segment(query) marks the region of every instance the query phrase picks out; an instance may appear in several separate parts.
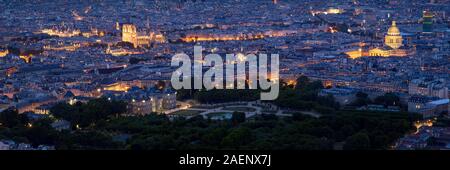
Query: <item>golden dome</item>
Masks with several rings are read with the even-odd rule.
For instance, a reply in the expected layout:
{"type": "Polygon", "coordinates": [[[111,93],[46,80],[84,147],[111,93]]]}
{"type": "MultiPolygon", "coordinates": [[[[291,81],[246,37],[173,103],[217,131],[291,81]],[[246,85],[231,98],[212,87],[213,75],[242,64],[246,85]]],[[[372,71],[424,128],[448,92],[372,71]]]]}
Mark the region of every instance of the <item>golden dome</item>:
{"type": "Polygon", "coordinates": [[[391,35],[400,35],[400,31],[396,25],[396,23],[397,22],[393,21],[391,26],[388,30],[388,33],[386,34],[391,35]]]}
{"type": "Polygon", "coordinates": [[[385,45],[386,45],[394,49],[397,49],[401,47],[402,46],[402,42],[403,40],[399,30],[396,25],[395,20],[394,22],[393,20],[392,25],[388,30],[388,32],[386,36],[385,37],[385,45]]]}

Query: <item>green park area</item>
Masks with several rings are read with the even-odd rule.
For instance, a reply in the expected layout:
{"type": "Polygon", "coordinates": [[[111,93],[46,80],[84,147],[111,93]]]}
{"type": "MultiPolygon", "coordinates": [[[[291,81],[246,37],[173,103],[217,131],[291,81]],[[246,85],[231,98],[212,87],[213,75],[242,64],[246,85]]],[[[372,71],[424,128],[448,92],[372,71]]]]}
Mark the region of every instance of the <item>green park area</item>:
{"type": "Polygon", "coordinates": [[[184,116],[194,116],[198,115],[203,111],[193,110],[179,110],[181,111],[177,111],[171,114],[171,115],[184,116]]]}

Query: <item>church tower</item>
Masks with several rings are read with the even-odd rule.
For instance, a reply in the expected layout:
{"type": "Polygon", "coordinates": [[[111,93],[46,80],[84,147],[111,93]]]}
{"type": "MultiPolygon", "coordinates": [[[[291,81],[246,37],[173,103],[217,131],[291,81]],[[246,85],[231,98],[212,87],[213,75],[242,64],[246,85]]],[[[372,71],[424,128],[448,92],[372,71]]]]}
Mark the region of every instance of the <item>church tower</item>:
{"type": "Polygon", "coordinates": [[[135,25],[131,24],[124,24],[122,27],[122,41],[127,42],[129,42],[133,44],[135,48],[136,48],[138,44],[137,35],[137,30],[135,25]]]}
{"type": "Polygon", "coordinates": [[[394,49],[397,49],[401,47],[402,45],[402,41],[403,41],[402,37],[400,33],[400,31],[396,25],[396,23],[397,22],[393,21],[391,26],[388,30],[387,35],[385,37],[385,45],[386,45],[394,49]]]}

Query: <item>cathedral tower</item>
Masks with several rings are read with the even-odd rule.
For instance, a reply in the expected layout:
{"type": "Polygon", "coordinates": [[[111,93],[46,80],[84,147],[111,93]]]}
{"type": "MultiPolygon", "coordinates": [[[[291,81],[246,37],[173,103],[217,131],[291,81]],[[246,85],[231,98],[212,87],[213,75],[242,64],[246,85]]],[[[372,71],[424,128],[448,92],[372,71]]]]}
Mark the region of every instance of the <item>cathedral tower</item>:
{"type": "Polygon", "coordinates": [[[137,34],[137,30],[135,25],[131,24],[124,24],[122,27],[122,41],[127,42],[129,42],[133,44],[135,48],[137,47],[138,43],[137,34]]]}

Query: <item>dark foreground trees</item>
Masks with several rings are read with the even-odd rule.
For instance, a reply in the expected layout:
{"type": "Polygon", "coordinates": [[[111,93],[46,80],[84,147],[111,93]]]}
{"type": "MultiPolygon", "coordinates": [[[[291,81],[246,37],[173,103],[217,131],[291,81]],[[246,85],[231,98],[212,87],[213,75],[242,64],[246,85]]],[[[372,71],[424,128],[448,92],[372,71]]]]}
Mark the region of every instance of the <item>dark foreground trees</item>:
{"type": "Polygon", "coordinates": [[[50,127],[51,121],[44,119],[33,123],[32,127],[18,125],[13,127],[0,126],[0,139],[12,139],[37,145],[43,144],[54,145],[59,149],[133,149],[166,150],[172,149],[185,150],[208,149],[253,149],[286,150],[331,150],[338,143],[343,143],[343,149],[386,149],[404,134],[413,130],[412,122],[417,119],[407,113],[357,112],[347,111],[315,118],[297,113],[292,117],[278,117],[274,115],[261,115],[245,119],[241,113],[236,112],[230,120],[217,121],[206,119],[200,116],[190,119],[178,118],[170,119],[165,115],[150,114],[146,116],[134,117],[112,116],[96,119],[96,123],[86,127],[69,131],[57,131],[50,127]],[[118,136],[129,136],[123,140],[117,140],[118,136]]]}
{"type": "Polygon", "coordinates": [[[378,112],[369,113],[365,112],[339,112],[334,115],[324,116],[320,118],[315,118],[299,114],[293,117],[287,117],[283,118],[272,115],[262,115],[248,119],[236,125],[235,120],[214,121],[198,117],[189,120],[181,119],[170,120],[161,115],[151,115],[138,118],[115,118],[100,127],[103,131],[110,131],[128,133],[132,136],[124,146],[128,149],[155,149],[159,150],[176,149],[186,150],[207,149],[258,149],[281,150],[332,150],[337,143],[344,143],[343,149],[355,150],[378,149],[386,149],[404,134],[414,129],[411,122],[416,119],[405,113],[399,113],[395,115],[378,112]],[[129,131],[132,124],[133,130],[129,131]]]}
{"type": "Polygon", "coordinates": [[[77,126],[83,128],[94,124],[101,120],[105,119],[111,116],[117,116],[121,114],[126,112],[126,103],[119,101],[110,101],[104,98],[98,98],[100,99],[95,99],[88,101],[90,102],[84,103],[78,102],[73,105],[70,105],[66,103],[60,103],[51,108],[50,112],[55,118],[62,119],[66,120],[72,123],[73,126],[77,126]]]}

